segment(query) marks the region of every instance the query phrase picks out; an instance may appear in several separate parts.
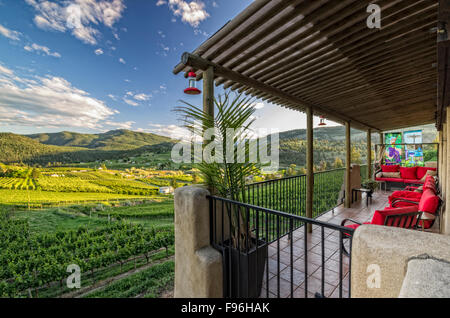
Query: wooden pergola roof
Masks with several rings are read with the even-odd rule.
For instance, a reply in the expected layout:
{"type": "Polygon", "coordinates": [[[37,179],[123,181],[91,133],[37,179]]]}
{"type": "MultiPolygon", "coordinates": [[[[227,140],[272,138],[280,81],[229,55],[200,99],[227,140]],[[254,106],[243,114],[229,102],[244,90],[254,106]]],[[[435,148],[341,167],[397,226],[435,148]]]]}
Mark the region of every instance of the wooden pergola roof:
{"type": "Polygon", "coordinates": [[[175,67],[174,73],[186,72],[193,68],[197,70],[197,79],[202,79],[202,70],[214,66],[215,83],[291,109],[303,111],[308,107],[312,107],[314,113],[338,122],[350,122],[353,127],[361,129],[387,130],[435,122],[437,87],[437,38],[434,30],[438,21],[438,0],[429,0],[256,0],[246,9],[190,54],[185,53],[180,64],[175,67]],[[381,7],[382,29],[368,29],[366,22],[369,15],[366,10],[371,2],[381,7]]]}

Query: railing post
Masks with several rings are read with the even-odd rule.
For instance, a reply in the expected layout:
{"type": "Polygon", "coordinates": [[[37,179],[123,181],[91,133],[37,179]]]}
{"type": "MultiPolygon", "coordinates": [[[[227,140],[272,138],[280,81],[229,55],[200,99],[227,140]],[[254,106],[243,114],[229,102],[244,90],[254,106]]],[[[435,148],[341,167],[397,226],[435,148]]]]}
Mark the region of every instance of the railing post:
{"type": "MultiPolygon", "coordinates": [[[[306,110],[307,118],[307,137],[306,162],[307,168],[306,174],[307,178],[306,183],[306,217],[312,218],[313,214],[313,207],[314,185],[313,158],[313,114],[312,110],[309,106],[306,110]]],[[[312,232],[312,228],[311,224],[307,224],[307,229],[310,234],[312,232]]]]}

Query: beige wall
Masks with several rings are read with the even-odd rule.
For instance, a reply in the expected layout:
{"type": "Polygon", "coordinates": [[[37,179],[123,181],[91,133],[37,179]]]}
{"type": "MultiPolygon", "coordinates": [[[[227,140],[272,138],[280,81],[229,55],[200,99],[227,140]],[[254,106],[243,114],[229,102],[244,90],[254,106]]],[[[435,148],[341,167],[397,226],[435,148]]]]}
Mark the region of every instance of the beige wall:
{"type": "Polygon", "coordinates": [[[192,187],[183,187],[176,190],[174,203],[175,211],[175,287],[174,296],[177,298],[219,298],[223,297],[223,286],[222,255],[210,245],[210,237],[209,202],[206,196],[210,193],[205,188],[190,186],[192,187]]]}
{"type": "MultiPolygon", "coordinates": [[[[450,261],[450,237],[445,235],[405,229],[375,225],[365,225],[358,227],[354,234],[352,244],[351,277],[351,293],[353,298],[395,298],[399,296],[407,270],[408,262],[413,258],[432,258],[446,261],[450,261]]],[[[449,277],[440,277],[445,281],[449,277]]]]}

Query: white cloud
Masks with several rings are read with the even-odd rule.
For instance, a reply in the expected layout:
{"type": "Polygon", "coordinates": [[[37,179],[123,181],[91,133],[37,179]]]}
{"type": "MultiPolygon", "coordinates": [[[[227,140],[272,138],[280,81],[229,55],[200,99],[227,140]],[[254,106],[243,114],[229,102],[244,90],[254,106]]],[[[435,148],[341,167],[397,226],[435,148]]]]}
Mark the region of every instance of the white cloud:
{"type": "Polygon", "coordinates": [[[123,98],[123,101],[127,104],[131,106],[134,106],[135,107],[140,105],[136,102],[135,102],[132,100],[125,98],[123,98]]]}
{"type": "Polygon", "coordinates": [[[86,92],[73,86],[70,82],[60,77],[36,77],[32,80],[16,76],[11,70],[1,67],[0,70],[0,121],[3,125],[26,126],[36,127],[40,126],[48,128],[64,128],[68,127],[77,128],[85,128],[97,130],[104,128],[108,121],[111,123],[111,118],[119,112],[110,108],[102,101],[92,97],[86,92]]]}
{"type": "Polygon", "coordinates": [[[119,62],[123,64],[126,64],[126,62],[123,58],[119,58],[119,62]]]}
{"type": "Polygon", "coordinates": [[[93,27],[103,25],[112,29],[115,23],[120,19],[125,8],[122,0],[113,0],[109,1],[103,0],[72,0],[62,1],[58,3],[45,0],[24,0],[36,10],[34,21],[39,28],[62,32],[71,31],[76,38],[88,44],[95,45],[101,33],[93,27]]]}
{"type": "Polygon", "coordinates": [[[159,0],[155,5],[159,6],[167,4],[169,8],[176,17],[180,17],[183,22],[187,23],[193,27],[197,28],[201,22],[207,19],[211,15],[205,10],[205,5],[202,1],[198,0],[189,1],[179,0],[159,0]]]}
{"type": "Polygon", "coordinates": [[[13,71],[5,67],[0,64],[0,77],[1,79],[1,75],[2,73],[8,75],[13,75],[13,71]]]}
{"type": "Polygon", "coordinates": [[[151,95],[140,93],[142,94],[138,94],[134,95],[134,99],[138,100],[139,101],[147,101],[152,97],[151,95]]]}
{"type": "Polygon", "coordinates": [[[30,52],[35,52],[44,54],[48,56],[52,56],[57,58],[61,58],[61,55],[57,52],[52,52],[48,47],[36,44],[37,43],[33,43],[31,46],[27,45],[23,48],[27,51],[30,52]]]}
{"type": "Polygon", "coordinates": [[[104,51],[100,48],[97,49],[93,52],[97,55],[101,55],[104,54],[104,51]]]}
{"type": "Polygon", "coordinates": [[[255,109],[259,110],[260,109],[264,108],[265,104],[262,102],[258,102],[254,104],[255,109]]]}
{"type": "Polygon", "coordinates": [[[18,41],[21,34],[20,32],[11,30],[1,25],[0,26],[0,34],[7,38],[18,41]]]}
{"type": "Polygon", "coordinates": [[[105,124],[107,127],[108,125],[110,130],[112,128],[117,129],[131,129],[133,125],[135,122],[134,121],[120,122],[106,121],[105,124]]]}
{"type": "Polygon", "coordinates": [[[115,101],[117,101],[117,97],[116,96],[112,94],[108,94],[107,96],[111,99],[115,101]]]}
{"type": "Polygon", "coordinates": [[[190,131],[186,128],[171,124],[171,125],[154,124],[150,123],[149,126],[151,128],[144,130],[140,129],[143,131],[169,137],[173,139],[177,139],[188,140],[192,137],[190,131]]]}

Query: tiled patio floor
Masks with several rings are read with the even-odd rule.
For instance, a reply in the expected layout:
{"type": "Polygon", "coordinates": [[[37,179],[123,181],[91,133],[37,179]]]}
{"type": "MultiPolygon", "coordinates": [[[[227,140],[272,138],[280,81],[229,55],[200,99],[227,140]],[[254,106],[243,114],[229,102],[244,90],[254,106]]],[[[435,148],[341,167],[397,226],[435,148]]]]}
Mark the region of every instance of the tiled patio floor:
{"type": "MultiPolygon", "coordinates": [[[[388,197],[391,192],[377,191],[373,196],[372,202],[367,208],[365,198],[353,204],[351,208],[346,209],[342,205],[319,217],[317,220],[340,225],[342,220],[348,218],[361,222],[367,222],[371,220],[374,212],[388,206],[388,197]]],[[[334,298],[339,296],[339,232],[326,228],[324,232],[325,240],[325,263],[324,296],[334,298]]],[[[321,228],[313,225],[313,232],[307,236],[308,247],[307,260],[307,274],[308,297],[315,297],[316,292],[321,293],[322,271],[322,261],[321,228]]],[[[293,239],[293,298],[305,298],[305,281],[304,238],[303,227],[294,232],[293,239]]],[[[279,281],[280,298],[291,297],[290,246],[287,235],[279,240],[280,248],[280,269],[279,281]]],[[[278,264],[277,241],[269,246],[269,297],[277,297],[278,291],[278,283],[277,276],[278,264]]],[[[342,297],[349,297],[349,257],[342,255],[343,266],[342,297]]],[[[265,274],[261,298],[267,298],[266,281],[266,272],[265,274]]]]}

